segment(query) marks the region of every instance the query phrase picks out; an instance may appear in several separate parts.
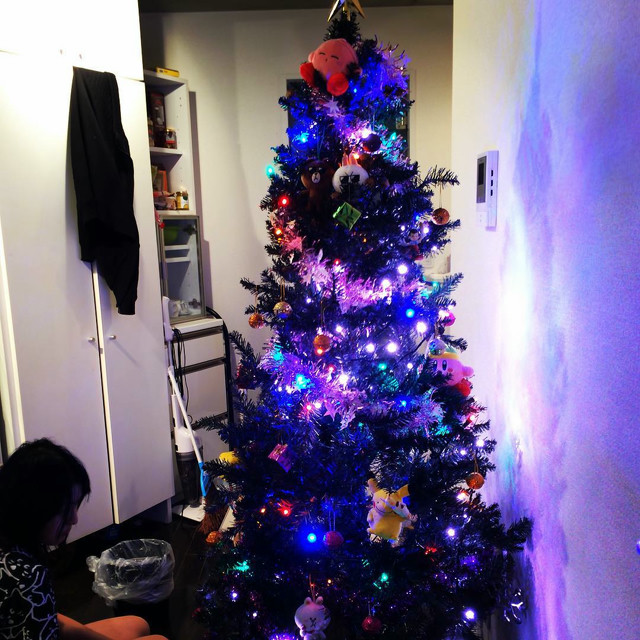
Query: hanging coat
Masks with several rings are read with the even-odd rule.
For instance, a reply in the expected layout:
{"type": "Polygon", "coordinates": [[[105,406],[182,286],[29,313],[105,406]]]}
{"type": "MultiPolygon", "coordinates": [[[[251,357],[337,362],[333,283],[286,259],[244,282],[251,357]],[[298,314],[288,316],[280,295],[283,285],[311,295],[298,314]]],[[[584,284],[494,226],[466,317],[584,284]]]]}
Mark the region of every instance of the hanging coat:
{"type": "Polygon", "coordinates": [[[77,202],[78,230],[82,261],[96,262],[98,271],[114,294],[119,314],[135,314],[139,266],[139,237],[133,207],[134,173],[128,142],[121,123],[119,95],[116,78],[113,74],[74,67],[70,111],[70,141],[73,176],[77,202]]]}

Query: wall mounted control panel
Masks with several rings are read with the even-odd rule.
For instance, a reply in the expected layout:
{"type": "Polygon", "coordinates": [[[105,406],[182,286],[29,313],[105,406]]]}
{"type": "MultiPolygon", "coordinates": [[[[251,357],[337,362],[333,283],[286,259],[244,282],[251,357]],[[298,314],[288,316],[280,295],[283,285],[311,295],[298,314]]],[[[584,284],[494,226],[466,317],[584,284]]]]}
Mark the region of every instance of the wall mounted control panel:
{"type": "Polygon", "coordinates": [[[477,164],[476,205],[479,226],[489,229],[495,229],[497,224],[498,163],[498,150],[492,150],[478,155],[477,164]]]}

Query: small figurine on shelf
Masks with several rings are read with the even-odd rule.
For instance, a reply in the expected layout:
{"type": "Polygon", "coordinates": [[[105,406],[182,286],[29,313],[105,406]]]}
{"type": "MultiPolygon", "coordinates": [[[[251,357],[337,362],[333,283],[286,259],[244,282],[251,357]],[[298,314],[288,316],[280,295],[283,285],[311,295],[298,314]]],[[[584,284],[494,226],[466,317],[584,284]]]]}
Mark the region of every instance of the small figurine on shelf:
{"type": "Polygon", "coordinates": [[[179,191],[174,194],[176,199],[177,209],[180,210],[189,210],[188,193],[184,188],[182,191],[179,191]]]}

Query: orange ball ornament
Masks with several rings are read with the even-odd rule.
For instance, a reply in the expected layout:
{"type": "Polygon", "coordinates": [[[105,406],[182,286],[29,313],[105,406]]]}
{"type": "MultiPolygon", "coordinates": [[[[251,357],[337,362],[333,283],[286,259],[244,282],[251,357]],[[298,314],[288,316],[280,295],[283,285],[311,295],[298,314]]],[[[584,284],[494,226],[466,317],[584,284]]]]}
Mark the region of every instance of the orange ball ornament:
{"type": "Polygon", "coordinates": [[[440,207],[433,211],[432,215],[432,219],[434,223],[438,225],[443,225],[449,221],[450,217],[449,211],[444,208],[440,207]]]}
{"type": "Polygon", "coordinates": [[[483,486],[485,481],[483,476],[478,472],[472,472],[466,477],[466,482],[469,487],[474,490],[479,490],[483,486]]]}
{"type": "Polygon", "coordinates": [[[250,316],[248,320],[249,325],[253,328],[257,329],[262,327],[265,323],[264,317],[258,312],[253,312],[250,316]]]}
{"type": "Polygon", "coordinates": [[[332,344],[330,336],[323,334],[318,334],[314,339],[313,343],[315,352],[318,355],[322,355],[330,349],[332,344]]]}

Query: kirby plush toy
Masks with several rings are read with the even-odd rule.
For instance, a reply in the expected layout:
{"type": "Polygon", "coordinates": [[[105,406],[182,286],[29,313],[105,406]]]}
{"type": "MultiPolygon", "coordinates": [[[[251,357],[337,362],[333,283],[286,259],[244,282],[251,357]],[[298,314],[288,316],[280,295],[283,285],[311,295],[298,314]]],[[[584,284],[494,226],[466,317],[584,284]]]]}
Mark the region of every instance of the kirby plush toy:
{"type": "Polygon", "coordinates": [[[430,355],[429,357],[436,361],[436,371],[448,377],[447,378],[446,384],[455,387],[462,395],[467,396],[470,394],[471,390],[470,384],[466,378],[472,376],[474,372],[473,368],[463,365],[459,358],[459,354],[452,350],[447,350],[441,355],[430,355]]]}
{"type": "Polygon", "coordinates": [[[390,494],[380,488],[374,478],[368,480],[368,490],[373,498],[373,506],[368,513],[367,520],[369,527],[366,531],[372,536],[376,536],[390,541],[396,546],[403,527],[413,528],[411,523],[416,519],[412,516],[403,500],[409,493],[408,485],[405,485],[396,492],[390,494]]]}
{"type": "Polygon", "coordinates": [[[318,86],[316,71],[326,81],[327,91],[334,96],[339,96],[345,93],[349,86],[349,77],[359,71],[357,55],[351,45],[344,38],[326,40],[314,51],[309,54],[308,62],[301,64],[300,73],[303,79],[312,87],[318,86]]]}
{"type": "Polygon", "coordinates": [[[325,640],[326,637],[324,631],[330,623],[330,612],[323,604],[323,598],[319,597],[314,601],[311,597],[307,597],[302,605],[296,610],[295,617],[295,621],[300,630],[300,636],[305,640],[325,640]]]}

